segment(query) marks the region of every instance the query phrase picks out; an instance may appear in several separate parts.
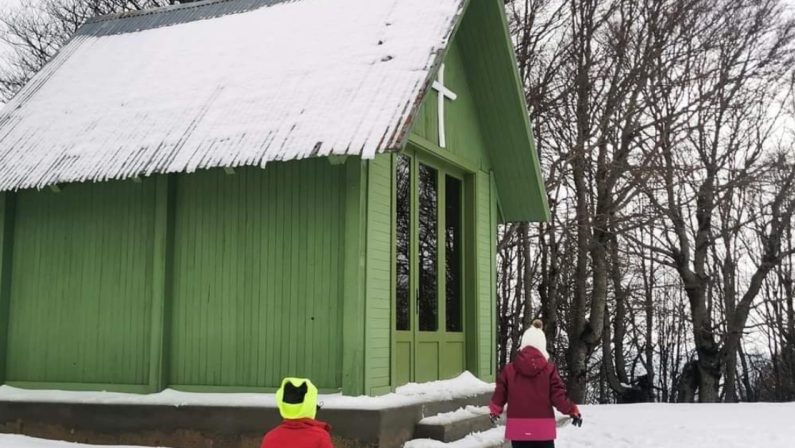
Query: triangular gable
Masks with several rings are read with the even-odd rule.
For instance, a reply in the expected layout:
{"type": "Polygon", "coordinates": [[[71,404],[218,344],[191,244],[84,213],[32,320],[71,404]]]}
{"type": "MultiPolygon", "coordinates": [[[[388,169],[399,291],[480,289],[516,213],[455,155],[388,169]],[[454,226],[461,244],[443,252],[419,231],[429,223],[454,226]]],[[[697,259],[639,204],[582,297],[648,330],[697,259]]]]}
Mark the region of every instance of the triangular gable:
{"type": "MultiPolygon", "coordinates": [[[[434,89],[429,89],[419,112],[414,119],[412,135],[426,147],[432,146],[434,151],[447,152],[461,160],[473,161],[477,169],[493,172],[503,221],[546,221],[549,213],[543,181],[512,45],[509,35],[502,0],[470,0],[443,59],[445,84],[457,95],[456,101],[445,101],[446,148],[439,147],[437,101],[439,96],[434,89]]],[[[438,65],[434,73],[434,80],[438,75],[438,65]]]]}

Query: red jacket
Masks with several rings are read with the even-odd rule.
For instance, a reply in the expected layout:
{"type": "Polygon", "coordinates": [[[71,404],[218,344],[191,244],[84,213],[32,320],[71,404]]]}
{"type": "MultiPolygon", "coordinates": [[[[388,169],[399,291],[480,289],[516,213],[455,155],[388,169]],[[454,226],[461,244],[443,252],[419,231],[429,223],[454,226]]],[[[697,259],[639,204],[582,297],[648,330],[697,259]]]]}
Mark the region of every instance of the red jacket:
{"type": "Polygon", "coordinates": [[[568,399],[566,390],[555,365],[547,360],[536,348],[527,346],[519,353],[513,363],[506,365],[499,376],[490,405],[490,411],[495,414],[501,414],[506,402],[508,406],[507,416],[506,435],[507,440],[520,440],[541,441],[554,440],[556,436],[556,424],[553,406],[563,414],[568,415],[575,409],[575,404],[568,399]]]}
{"type": "Polygon", "coordinates": [[[296,420],[284,420],[281,425],[267,433],[264,437],[260,448],[333,448],[330,435],[330,426],[326,423],[311,419],[300,419],[296,420]]]}

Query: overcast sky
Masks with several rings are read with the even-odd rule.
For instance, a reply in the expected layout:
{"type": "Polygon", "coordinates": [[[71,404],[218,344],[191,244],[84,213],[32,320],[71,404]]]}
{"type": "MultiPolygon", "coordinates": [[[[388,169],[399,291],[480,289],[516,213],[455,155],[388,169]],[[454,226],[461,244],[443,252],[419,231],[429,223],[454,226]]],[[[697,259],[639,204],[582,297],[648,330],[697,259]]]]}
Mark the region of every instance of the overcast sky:
{"type": "MultiPolygon", "coordinates": [[[[0,14],[3,14],[10,9],[15,8],[24,3],[27,4],[34,4],[42,0],[0,0],[0,14]]],[[[0,41],[0,58],[3,52],[8,51],[8,47],[4,43],[0,41]]],[[[795,11],[795,0],[784,0],[785,2],[790,4],[795,11]]]]}
{"type": "MultiPolygon", "coordinates": [[[[0,0],[0,14],[4,14],[10,9],[18,7],[22,2],[22,0],[0,0]]],[[[7,51],[6,45],[0,41],[0,52],[7,51]]],[[[26,0],[29,2],[35,2],[39,0],[26,0]]]]}

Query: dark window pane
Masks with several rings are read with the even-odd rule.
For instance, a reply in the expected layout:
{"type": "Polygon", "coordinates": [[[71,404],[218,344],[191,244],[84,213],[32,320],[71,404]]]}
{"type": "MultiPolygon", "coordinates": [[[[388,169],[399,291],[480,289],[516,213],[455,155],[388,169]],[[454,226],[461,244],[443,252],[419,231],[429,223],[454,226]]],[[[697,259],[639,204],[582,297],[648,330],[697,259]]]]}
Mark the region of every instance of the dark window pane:
{"type": "Polygon", "coordinates": [[[446,330],[450,332],[463,332],[462,315],[462,239],[461,180],[446,175],[445,188],[445,218],[446,226],[445,235],[446,267],[445,271],[446,289],[446,330]]]}
{"type": "Polygon", "coordinates": [[[419,326],[420,331],[438,331],[438,284],[437,280],[438,222],[438,205],[437,170],[421,164],[419,168],[418,178],[419,198],[419,226],[418,230],[419,246],[419,296],[418,300],[419,326]]]}
{"type": "Polygon", "coordinates": [[[411,205],[411,158],[398,154],[396,166],[396,276],[396,329],[400,331],[410,330],[410,259],[411,205]]]}

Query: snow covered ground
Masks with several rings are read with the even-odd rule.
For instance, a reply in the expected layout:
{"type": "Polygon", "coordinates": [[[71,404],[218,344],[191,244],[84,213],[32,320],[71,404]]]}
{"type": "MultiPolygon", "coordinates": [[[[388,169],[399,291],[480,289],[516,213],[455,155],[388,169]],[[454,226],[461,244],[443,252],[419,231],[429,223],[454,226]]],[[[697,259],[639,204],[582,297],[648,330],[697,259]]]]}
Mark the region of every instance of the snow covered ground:
{"type": "Polygon", "coordinates": [[[452,412],[443,413],[423,418],[419,423],[431,425],[442,425],[483,415],[489,415],[489,410],[487,406],[467,406],[452,412]]]}
{"type": "Polygon", "coordinates": [[[0,434],[0,447],[5,448],[138,448],[140,447],[119,446],[112,447],[106,446],[101,447],[93,445],[88,445],[39,439],[15,435],[0,434]]]}
{"type": "MultiPolygon", "coordinates": [[[[27,402],[47,402],[93,404],[137,405],[198,406],[262,407],[276,408],[275,393],[198,393],[182,392],[170,389],[154,394],[135,394],[125,393],[20,389],[3,385],[0,388],[0,401],[27,402]]],[[[338,394],[321,394],[318,398],[324,409],[385,409],[421,403],[471,397],[493,391],[493,385],[482,381],[467,371],[455,378],[418,384],[411,383],[397,388],[396,392],[377,397],[363,396],[355,397],[338,394]]]]}
{"type": "MultiPolygon", "coordinates": [[[[795,403],[785,404],[697,405],[660,405],[586,406],[582,408],[585,422],[583,428],[567,427],[559,431],[558,448],[578,448],[582,447],[607,448],[795,448],[795,427],[791,420],[795,413],[795,403]]],[[[431,441],[412,441],[405,448],[478,448],[500,440],[502,436],[502,427],[471,436],[464,440],[448,444],[431,441]]],[[[0,435],[0,448],[89,448],[85,445],[47,441],[12,435],[0,435]]]]}
{"type": "MultiPolygon", "coordinates": [[[[559,430],[557,448],[795,448],[795,442],[795,403],[784,404],[688,405],[646,404],[610,406],[583,406],[584,424],[582,428],[566,427],[559,430]]],[[[123,394],[39,391],[25,391],[4,386],[0,388],[0,400],[36,401],[45,398],[56,401],[141,404],[257,406],[271,406],[272,394],[191,394],[172,391],[146,396],[123,394]]],[[[492,387],[465,373],[457,379],[419,385],[408,385],[385,397],[344,397],[340,395],[325,395],[326,407],[348,408],[352,407],[385,408],[408,403],[483,392],[492,387]]],[[[497,428],[450,444],[421,440],[409,442],[405,448],[477,448],[494,445],[502,439],[503,428],[497,428]]],[[[0,448],[87,448],[91,446],[0,434],[0,448]]],[[[483,408],[469,407],[460,411],[437,416],[441,420],[455,420],[462,414],[482,414],[483,408]]]]}
{"type": "MultiPolygon", "coordinates": [[[[583,447],[606,448],[795,448],[795,425],[792,420],[795,415],[795,403],[785,404],[696,405],[676,405],[654,404],[608,406],[583,406],[584,424],[582,428],[569,426],[559,430],[558,448],[579,448],[583,447]]],[[[501,439],[503,432],[501,427],[453,443],[447,444],[431,441],[412,441],[404,448],[473,448],[482,447],[501,439]]]]}

